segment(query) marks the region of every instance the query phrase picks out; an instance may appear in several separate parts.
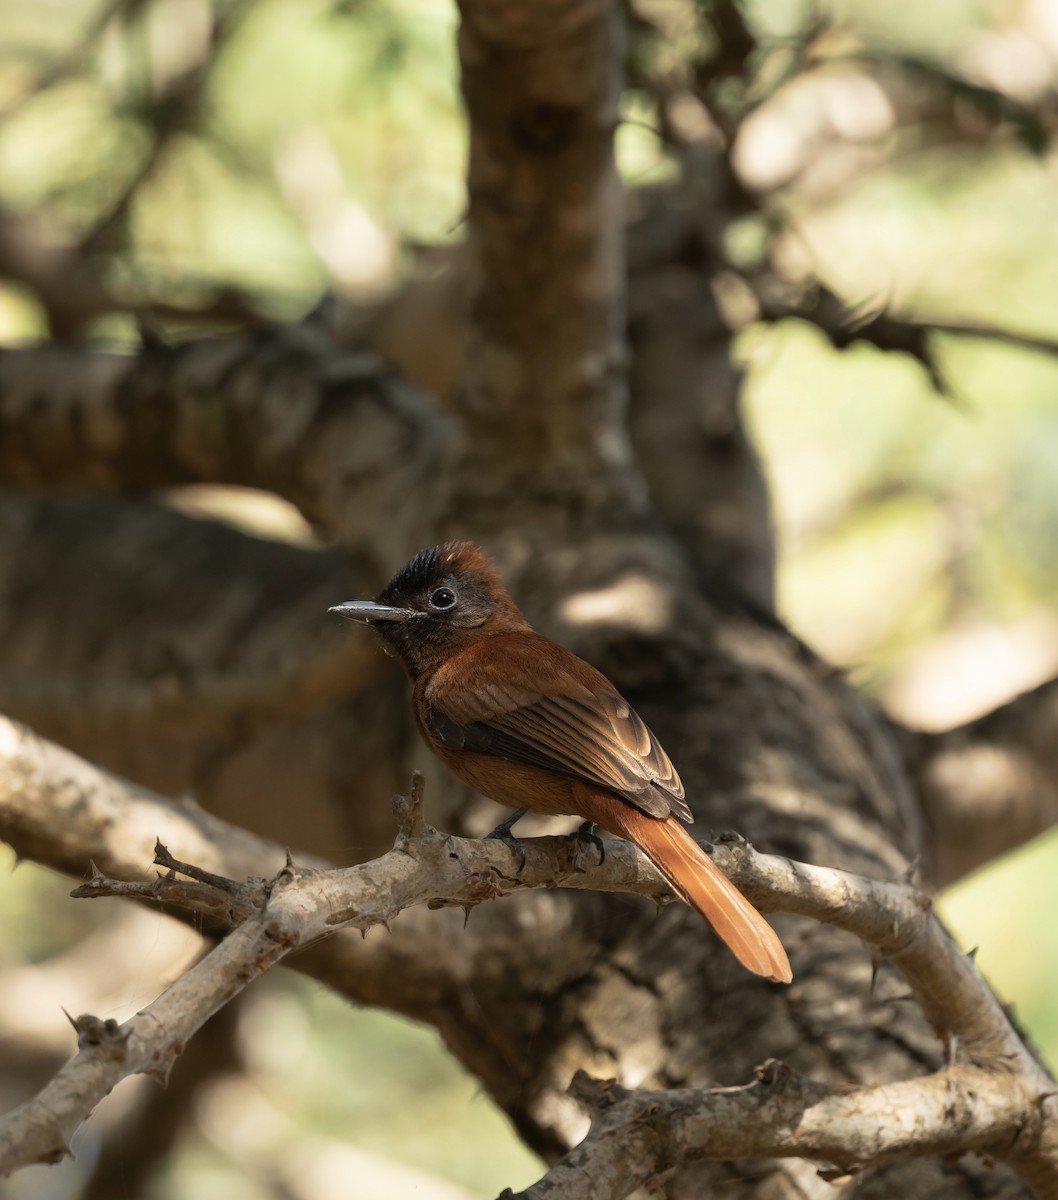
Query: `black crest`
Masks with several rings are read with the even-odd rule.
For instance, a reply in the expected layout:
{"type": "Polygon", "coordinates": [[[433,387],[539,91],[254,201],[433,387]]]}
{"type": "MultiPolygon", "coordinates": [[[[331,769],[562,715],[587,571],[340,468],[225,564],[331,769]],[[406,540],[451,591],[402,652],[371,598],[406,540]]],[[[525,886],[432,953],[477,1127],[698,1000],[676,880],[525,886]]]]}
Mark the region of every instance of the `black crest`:
{"type": "Polygon", "coordinates": [[[378,602],[398,606],[408,605],[434,587],[457,580],[470,581],[487,589],[499,588],[498,572],[488,555],[472,543],[461,541],[447,543],[421,550],[399,569],[377,598],[378,602]]]}

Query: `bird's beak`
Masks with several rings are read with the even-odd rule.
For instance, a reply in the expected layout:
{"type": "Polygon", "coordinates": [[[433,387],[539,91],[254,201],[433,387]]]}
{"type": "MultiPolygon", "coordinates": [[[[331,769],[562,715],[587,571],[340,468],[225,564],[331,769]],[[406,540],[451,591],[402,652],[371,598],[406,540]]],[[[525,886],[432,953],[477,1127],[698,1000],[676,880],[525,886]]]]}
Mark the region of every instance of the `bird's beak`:
{"type": "Polygon", "coordinates": [[[350,601],[329,608],[329,612],[361,622],[368,623],[379,621],[404,621],[426,615],[416,609],[400,608],[377,603],[372,601],[350,601]]]}

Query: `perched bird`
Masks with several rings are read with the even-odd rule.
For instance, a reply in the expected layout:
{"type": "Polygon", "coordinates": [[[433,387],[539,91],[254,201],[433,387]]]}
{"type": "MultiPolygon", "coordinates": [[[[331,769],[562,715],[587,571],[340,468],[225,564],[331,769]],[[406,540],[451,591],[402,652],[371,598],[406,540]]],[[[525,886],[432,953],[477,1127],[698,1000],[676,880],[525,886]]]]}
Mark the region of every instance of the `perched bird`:
{"type": "Polygon", "coordinates": [[[456,776],[487,797],[519,810],[497,830],[506,832],[524,812],[577,816],[634,842],[657,867],[678,895],[702,914],[747,969],[777,982],[791,981],[789,960],[775,932],[680,824],[693,819],[677,771],[649,729],[604,675],[560,645],[533,630],[503,587],[493,563],[480,548],[462,541],[422,550],[400,569],[375,601],[343,602],[329,611],[370,624],[401,659],[413,681],[415,716],[427,745],[456,776]]]}

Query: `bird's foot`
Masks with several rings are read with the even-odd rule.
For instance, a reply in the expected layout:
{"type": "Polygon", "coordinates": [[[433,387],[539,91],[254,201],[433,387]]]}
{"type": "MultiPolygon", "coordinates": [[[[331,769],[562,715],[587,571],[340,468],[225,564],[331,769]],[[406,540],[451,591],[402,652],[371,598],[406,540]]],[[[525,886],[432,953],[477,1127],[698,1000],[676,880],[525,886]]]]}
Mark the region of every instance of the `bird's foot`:
{"type": "Polygon", "coordinates": [[[587,843],[593,846],[598,854],[598,863],[593,865],[601,866],[605,861],[606,854],[604,842],[595,832],[596,826],[594,822],[587,820],[581,824],[571,836],[580,844],[587,843]]]}
{"type": "Polygon", "coordinates": [[[524,869],[526,861],[525,849],[521,841],[512,833],[512,829],[516,822],[524,816],[527,810],[523,808],[517,810],[509,817],[496,826],[494,830],[488,834],[485,840],[500,840],[510,848],[516,855],[518,859],[518,871],[520,872],[524,869]]]}

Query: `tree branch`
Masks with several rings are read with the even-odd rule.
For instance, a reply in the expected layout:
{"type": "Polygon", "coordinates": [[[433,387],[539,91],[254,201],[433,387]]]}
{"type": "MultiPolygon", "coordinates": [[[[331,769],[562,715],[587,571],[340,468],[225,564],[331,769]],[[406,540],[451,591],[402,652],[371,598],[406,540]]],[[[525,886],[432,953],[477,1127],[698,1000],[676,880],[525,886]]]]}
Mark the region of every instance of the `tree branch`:
{"type": "MultiPolygon", "coordinates": [[[[827,1163],[819,1174],[840,1183],[870,1166],[928,1155],[961,1154],[977,1150],[1005,1158],[1014,1144],[1039,1138],[1045,1104],[1016,1087],[1007,1074],[964,1064],[920,1079],[868,1087],[834,1087],[798,1076],[774,1060],[758,1068],[756,1081],[743,1087],[656,1092],[627,1090],[612,1081],[598,1082],[579,1072],[570,1090],[593,1113],[588,1136],[539,1181],[520,1193],[503,1192],[499,1200],[619,1200],[674,1166],[706,1158],[802,1157],[827,1163]]],[[[1053,1167],[1036,1189],[1041,1198],[1052,1194],[1058,1174],[1053,1167]]]]}
{"type": "Polygon", "coordinates": [[[941,395],[952,393],[938,357],[935,334],[985,339],[1052,356],[1058,355],[1058,341],[968,319],[932,318],[921,315],[896,315],[885,310],[858,315],[845,300],[821,284],[816,284],[807,295],[802,294],[795,300],[770,298],[761,288],[754,288],[762,319],[772,322],[794,317],[810,322],[826,335],[835,349],[844,350],[857,343],[868,343],[885,352],[904,353],[920,362],[927,372],[934,389],[941,395]]]}
{"type": "Polygon", "coordinates": [[[747,845],[718,846],[714,852],[717,863],[756,904],[766,896],[768,908],[803,914],[855,934],[897,968],[908,982],[912,995],[938,1035],[957,1038],[960,1049],[975,1063],[993,1066],[1014,1066],[1043,1093],[1053,1086],[1044,1068],[1030,1053],[1002,1007],[980,975],[971,957],[961,952],[934,913],[930,897],[912,884],[871,880],[836,869],[809,865],[758,853],[747,845]]]}
{"type": "Polygon", "coordinates": [[[621,11],[606,0],[550,0],[546,3],[510,5],[489,0],[462,0],[460,44],[463,89],[470,125],[468,178],[470,249],[475,284],[463,395],[471,470],[462,485],[484,495],[515,477],[537,492],[568,491],[572,472],[582,496],[586,485],[612,489],[616,475],[632,467],[623,427],[624,268],[622,194],[613,154],[613,135],[619,121],[623,28],[621,11]]]}
{"type": "Polygon", "coordinates": [[[959,727],[936,734],[904,732],[907,758],[917,777],[922,806],[932,834],[931,876],[938,886],[946,886],[1056,825],[1058,816],[1058,679],[1046,682],[985,715],[959,727]]]}
{"type": "Polygon", "coordinates": [[[238,878],[274,872],[282,862],[283,848],[214,817],[190,800],[169,800],[101,769],[17,723],[0,716],[0,835],[20,856],[83,878],[94,863],[100,871],[119,879],[139,879],[157,838],[179,847],[182,855],[220,874],[238,878]]]}
{"type": "MultiPolygon", "coordinates": [[[[629,418],[633,443],[657,512],[691,554],[704,580],[750,598],[761,611],[774,609],[775,551],[767,491],[759,461],[744,427],[739,397],[743,375],[730,356],[730,330],[711,299],[711,269],[673,260],[672,248],[663,261],[643,265],[631,279],[629,325],[632,356],[629,372],[631,403],[629,418]]],[[[660,202],[649,216],[630,229],[630,251],[635,254],[638,226],[660,221],[660,202]]],[[[684,215],[666,212],[668,232],[684,215]]],[[[695,233],[688,219],[681,230],[692,245],[695,233]]],[[[689,185],[682,194],[685,202],[696,195],[689,185]]],[[[637,202],[649,212],[650,202],[641,198],[637,202]]]]}
{"type": "Polygon", "coordinates": [[[386,797],[402,784],[411,726],[402,680],[371,636],[351,636],[325,609],[340,599],[377,591],[379,570],[362,557],[267,539],[145,499],[87,496],[7,497],[0,505],[0,647],[0,711],[113,771],[170,796],[191,792],[209,810],[279,841],[327,854],[334,846],[357,847],[357,858],[371,858],[389,845],[391,834],[385,806],[350,806],[347,796],[358,789],[386,797]],[[349,753],[351,731],[373,750],[366,758],[349,753]]]}
{"type": "MultiPolygon", "coordinates": [[[[19,855],[80,878],[99,873],[114,881],[139,881],[159,839],[204,870],[233,879],[273,875],[284,860],[285,848],[215,817],[190,800],[172,800],[106,772],[16,723],[0,716],[0,835],[19,855]]],[[[388,1006],[425,1020],[437,1015],[436,997],[460,970],[437,951],[438,914],[409,912],[388,939],[331,938],[298,957],[297,967],[353,999],[388,1006]]],[[[580,871],[582,854],[566,838],[534,839],[522,877],[525,886],[542,886],[560,879],[590,887],[594,874],[580,871]]],[[[173,915],[221,934],[231,927],[227,901],[218,907],[215,895],[158,881],[143,896],[173,915]]],[[[603,869],[618,890],[667,898],[670,891],[650,865],[628,843],[615,843],[603,869]]],[[[517,863],[514,853],[499,841],[486,841],[472,859],[469,874],[481,877],[469,887],[495,891],[516,886],[517,863]]],[[[323,870],[333,868],[325,859],[298,852],[298,863],[323,870]]],[[[385,899],[374,893],[373,913],[386,909],[385,899]]],[[[464,951],[474,942],[474,929],[460,937],[464,951]]]]}
{"type": "MultiPolygon", "coordinates": [[[[940,1092],[922,1080],[854,1093],[799,1081],[797,1119],[793,1121],[786,1091],[776,1103],[770,1093],[749,1091],[731,1110],[717,1110],[699,1093],[667,1094],[664,1110],[676,1122],[646,1158],[670,1155],[664,1166],[704,1155],[811,1154],[849,1168],[865,1161],[863,1131],[851,1118],[857,1115],[877,1125],[870,1162],[981,1145],[1019,1170],[1043,1194],[1058,1183],[1058,1135],[1053,1082],[1025,1046],[973,965],[950,941],[923,894],[909,884],[872,881],[840,871],[758,854],[745,844],[715,846],[717,862],[764,909],[798,912],[856,933],[898,967],[934,1028],[949,1039],[955,1063],[940,1092]],[[898,1099],[913,1104],[916,1120],[891,1105],[898,1099]],[[989,1118],[985,1103],[1000,1094],[1005,1097],[989,1118]],[[728,1141],[710,1123],[721,1116],[728,1141]],[[938,1105],[948,1106],[944,1125],[937,1119],[938,1105]],[[833,1124],[841,1116],[849,1119],[844,1133],[833,1124]]],[[[157,1071],[214,1010],[269,965],[346,924],[365,931],[412,905],[457,905],[468,909],[521,888],[568,886],[621,890],[660,897],[667,890],[653,869],[628,843],[606,843],[605,858],[595,865],[595,847],[574,837],[527,840],[525,867],[519,871],[511,849],[497,842],[453,838],[424,825],[420,793],[398,804],[398,841],[390,853],[361,867],[312,874],[295,881],[289,864],[273,884],[234,885],[209,868],[190,867],[162,852],[158,860],[170,873],[149,883],[95,878],[74,892],[80,895],[130,895],[193,911],[215,928],[245,918],[223,945],[179,982],[177,1014],[152,1007],[119,1029],[82,1020],[78,1031],[95,1030],[95,1039],[42,1093],[0,1127],[0,1164],[15,1165],[52,1158],[66,1147],[72,1129],[119,1079],[134,1071],[157,1071]],[[165,1017],[153,1030],[144,1023],[148,1014],[165,1017]],[[189,883],[176,877],[177,870],[194,877],[189,883]]],[[[3,743],[18,797],[0,796],[0,817],[16,848],[44,849],[41,831],[63,825],[25,795],[34,774],[56,767],[39,756],[57,754],[68,773],[73,758],[9,725],[3,743]]],[[[655,1111],[655,1094],[629,1100],[636,1120],[655,1111]]],[[[106,802],[130,810],[144,805],[135,795],[116,795],[113,781],[106,802]]],[[[543,1190],[526,1195],[582,1195],[579,1191],[543,1190]]],[[[91,809],[90,796],[81,795],[70,806],[91,809]]],[[[607,1124],[594,1138],[610,1137],[607,1124]]],[[[591,1140],[582,1155],[596,1154],[591,1140]]]]}
{"type": "Polygon", "coordinates": [[[375,585],[341,553],[259,538],[218,521],[190,517],[162,504],[105,497],[5,497],[0,512],[0,561],[10,565],[0,580],[0,709],[39,728],[91,731],[91,739],[178,736],[220,743],[246,737],[261,725],[302,713],[378,679],[383,659],[369,639],[350,638],[325,616],[328,605],[375,585]],[[76,597],[76,628],[71,632],[71,597],[76,597]]]}
{"type": "MultiPolygon", "coordinates": [[[[713,196],[690,174],[667,187],[626,193],[628,257],[629,434],[655,510],[698,565],[703,577],[751,597],[762,610],[773,609],[774,547],[767,493],[759,461],[744,429],[739,402],[742,375],[730,356],[731,329],[713,301],[711,286],[717,262],[701,226],[713,196]]],[[[386,303],[359,316],[367,343],[409,380],[450,409],[456,404],[459,381],[467,366],[469,248],[463,244],[429,253],[430,270],[410,280],[386,303]]]]}
{"type": "MultiPolygon", "coordinates": [[[[503,875],[492,865],[497,856],[513,872],[513,851],[501,844],[449,838],[423,824],[420,792],[400,809],[401,828],[397,847],[382,859],[351,870],[303,873],[289,864],[269,885],[254,877],[242,886],[178,861],[159,845],[154,859],[170,873],[146,884],[109,879],[98,875],[73,892],[80,896],[123,895],[147,898],[195,912],[215,928],[227,920],[239,922],[220,945],[173,984],[155,1002],[122,1025],[85,1015],[75,1021],[80,1051],[38,1094],[0,1121],[0,1175],[35,1162],[56,1162],[68,1153],[71,1135],[118,1082],[135,1072],[149,1074],[164,1082],[174,1059],[205,1020],[253,980],[283,958],[347,924],[365,930],[388,920],[407,906],[440,900],[469,907],[504,894],[503,875]],[[176,869],[195,877],[189,882],[175,878],[176,869]]],[[[626,856],[627,873],[634,877],[638,867],[626,856]]],[[[26,745],[23,753],[48,747],[26,745]]]]}
{"type": "Polygon", "coordinates": [[[315,324],[276,328],[255,336],[225,340],[202,339],[171,346],[150,345],[134,356],[53,346],[0,351],[0,484],[18,488],[58,487],[121,492],[156,489],[187,482],[223,482],[266,488],[288,499],[345,546],[365,548],[389,564],[397,547],[412,550],[422,538],[423,514],[431,512],[446,450],[446,426],[427,400],[367,355],[340,352],[315,324]]]}

